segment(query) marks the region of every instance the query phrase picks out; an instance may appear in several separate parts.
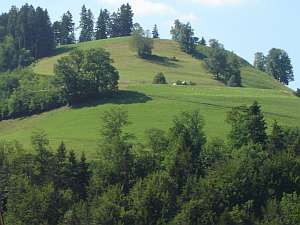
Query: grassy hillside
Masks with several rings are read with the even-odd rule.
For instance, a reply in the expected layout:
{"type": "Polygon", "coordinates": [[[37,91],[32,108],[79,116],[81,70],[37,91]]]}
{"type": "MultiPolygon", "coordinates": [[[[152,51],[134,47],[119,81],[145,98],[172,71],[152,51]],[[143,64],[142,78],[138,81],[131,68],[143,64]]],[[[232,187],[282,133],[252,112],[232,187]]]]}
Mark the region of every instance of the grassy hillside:
{"type": "Polygon", "coordinates": [[[230,88],[212,79],[203,66],[203,62],[181,52],[176,43],[172,41],[162,40],[155,41],[155,52],[156,57],[149,61],[137,58],[128,45],[128,38],[120,38],[101,41],[94,41],[58,49],[58,55],[48,58],[42,59],[34,68],[37,73],[47,75],[53,75],[53,66],[57,59],[75,47],[86,48],[104,47],[111,53],[115,66],[119,69],[121,78],[120,85],[122,91],[112,99],[101,99],[71,108],[67,107],[27,118],[0,122],[0,132],[2,139],[21,141],[27,147],[30,143],[30,136],[35,129],[43,129],[48,133],[53,147],[63,140],[68,145],[77,151],[85,151],[90,158],[96,154],[97,142],[101,125],[100,115],[106,110],[117,105],[123,107],[129,111],[129,116],[132,123],[127,129],[135,134],[138,140],[143,140],[145,129],[154,128],[160,128],[165,130],[169,127],[174,116],[185,110],[199,109],[203,116],[206,124],[205,131],[210,139],[216,137],[224,138],[228,134],[229,127],[225,121],[227,112],[234,106],[252,103],[255,99],[261,104],[269,124],[275,120],[285,126],[300,126],[300,100],[296,97],[285,87],[264,73],[259,72],[249,66],[243,67],[242,71],[244,88],[230,88]],[[169,82],[179,80],[190,80],[196,82],[196,86],[151,85],[151,82],[155,73],[164,71],[169,82]],[[178,61],[169,60],[174,55],[178,61]]]}
{"type": "MultiPolygon", "coordinates": [[[[137,57],[135,52],[130,49],[129,44],[129,37],[118,38],[80,43],[76,45],[70,45],[66,47],[57,48],[57,54],[53,57],[45,58],[38,62],[34,68],[35,72],[44,75],[53,75],[53,70],[55,62],[61,57],[68,54],[69,51],[75,48],[83,49],[96,48],[102,47],[111,53],[115,65],[121,74],[120,81],[121,84],[136,84],[151,83],[154,75],[158,72],[164,72],[170,82],[178,80],[190,80],[200,85],[208,85],[223,86],[223,84],[213,79],[211,74],[208,73],[204,66],[204,62],[182,52],[176,42],[169,40],[155,40],[154,45],[154,57],[150,60],[144,60],[137,57]],[[176,61],[172,60],[175,55],[176,61]]],[[[261,88],[271,88],[286,89],[281,84],[265,73],[256,70],[247,65],[242,68],[242,74],[243,84],[246,87],[261,88]]],[[[199,50],[206,54],[208,48],[199,50]]]]}

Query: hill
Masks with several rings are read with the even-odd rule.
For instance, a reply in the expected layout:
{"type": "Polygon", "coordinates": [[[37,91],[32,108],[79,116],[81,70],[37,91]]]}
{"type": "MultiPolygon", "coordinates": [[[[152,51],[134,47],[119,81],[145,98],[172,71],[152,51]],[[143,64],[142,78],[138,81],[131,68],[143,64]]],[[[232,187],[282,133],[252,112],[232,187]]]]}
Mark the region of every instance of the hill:
{"type": "Polygon", "coordinates": [[[109,51],[120,74],[120,94],[112,99],[104,99],[92,101],[72,108],[66,107],[26,118],[0,122],[0,132],[2,139],[17,140],[29,146],[31,133],[36,129],[42,129],[46,131],[53,146],[57,145],[60,141],[64,141],[69,146],[78,151],[85,151],[90,158],[96,154],[97,142],[101,125],[100,117],[103,111],[117,105],[123,107],[129,111],[129,118],[132,123],[127,129],[136,135],[137,139],[143,139],[145,129],[160,128],[165,130],[169,127],[173,117],[183,110],[199,109],[206,123],[205,130],[209,138],[223,138],[227,135],[229,128],[225,121],[227,112],[234,106],[252,103],[255,99],[261,104],[269,124],[275,120],[285,126],[300,126],[300,100],[292,94],[290,90],[265,73],[259,72],[246,63],[242,69],[243,88],[230,88],[213,79],[211,74],[207,72],[202,61],[183,53],[175,42],[167,40],[155,40],[154,58],[147,60],[139,59],[129,47],[128,38],[117,38],[100,41],[95,41],[60,47],[53,57],[45,58],[38,62],[34,68],[36,73],[49,76],[53,76],[53,66],[57,59],[67,54],[71,49],[78,48],[85,49],[103,47],[109,51]],[[190,80],[196,83],[196,86],[151,85],[153,77],[158,72],[164,72],[169,83],[179,80],[190,80]]]}

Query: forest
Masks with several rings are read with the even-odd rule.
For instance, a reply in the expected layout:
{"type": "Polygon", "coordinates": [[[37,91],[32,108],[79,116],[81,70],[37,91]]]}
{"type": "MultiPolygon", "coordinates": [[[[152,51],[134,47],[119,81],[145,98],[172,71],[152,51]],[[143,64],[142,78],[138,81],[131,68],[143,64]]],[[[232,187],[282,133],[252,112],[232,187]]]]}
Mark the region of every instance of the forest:
{"type": "Polygon", "coordinates": [[[101,225],[138,224],[210,225],[215,224],[283,224],[300,224],[300,197],[299,192],[300,163],[299,159],[300,149],[300,128],[284,128],[275,121],[268,136],[266,131],[267,127],[259,104],[255,101],[250,107],[242,106],[234,108],[228,114],[227,121],[232,128],[227,140],[216,139],[208,141],[203,129],[204,123],[200,111],[183,112],[174,119],[172,125],[167,132],[157,129],[146,130],[146,141],[142,143],[135,142],[132,134],[125,131],[129,123],[127,111],[120,107],[112,108],[102,116],[103,125],[99,130],[99,146],[97,158],[87,161],[84,154],[77,155],[62,142],[56,149],[51,149],[46,134],[42,131],[38,131],[32,135],[32,148],[34,153],[29,153],[17,143],[2,142],[0,154],[1,178],[1,201],[4,219],[7,224],[37,225],[44,224],[78,225],[97,224],[101,225]]]}

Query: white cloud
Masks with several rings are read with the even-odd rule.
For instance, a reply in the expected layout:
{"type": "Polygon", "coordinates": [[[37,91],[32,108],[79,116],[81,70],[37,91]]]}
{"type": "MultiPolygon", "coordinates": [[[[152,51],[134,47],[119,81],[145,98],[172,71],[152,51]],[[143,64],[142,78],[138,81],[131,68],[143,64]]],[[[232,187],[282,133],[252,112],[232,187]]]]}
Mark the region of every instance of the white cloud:
{"type": "Polygon", "coordinates": [[[192,2],[197,3],[204,5],[215,6],[232,5],[236,5],[241,3],[243,1],[241,0],[191,0],[192,2]]]}
{"type": "Polygon", "coordinates": [[[161,2],[150,0],[99,0],[100,3],[104,3],[108,5],[115,6],[117,6],[123,3],[127,3],[127,2],[131,4],[135,15],[140,16],[153,15],[157,14],[160,15],[175,14],[176,10],[171,6],[160,1],[161,2]]]}

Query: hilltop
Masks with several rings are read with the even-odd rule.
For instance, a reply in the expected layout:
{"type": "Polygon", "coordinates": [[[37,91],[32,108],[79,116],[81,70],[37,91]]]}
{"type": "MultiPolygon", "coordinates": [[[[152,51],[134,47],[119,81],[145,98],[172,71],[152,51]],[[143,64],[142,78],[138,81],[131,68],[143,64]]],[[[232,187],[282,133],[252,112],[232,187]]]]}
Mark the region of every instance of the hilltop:
{"type": "MultiPolygon", "coordinates": [[[[255,99],[261,104],[268,122],[275,120],[285,126],[300,126],[300,100],[294,96],[290,90],[267,74],[256,70],[246,62],[241,69],[243,88],[231,88],[218,81],[214,80],[212,75],[205,68],[204,61],[183,53],[176,42],[169,40],[155,40],[154,45],[153,57],[147,60],[141,59],[129,48],[129,37],[123,37],[82,43],[59,47],[52,57],[43,58],[34,65],[34,71],[42,76],[54,76],[53,70],[55,62],[61,57],[68,54],[73,49],[105,48],[110,53],[116,67],[120,74],[120,94],[112,99],[104,99],[92,101],[72,108],[66,107],[26,118],[0,122],[0,132],[3,139],[11,140],[15,139],[29,146],[32,131],[38,128],[46,131],[52,144],[57,144],[61,141],[65,141],[67,145],[78,151],[87,151],[88,156],[94,156],[101,126],[100,119],[102,112],[116,105],[123,107],[129,111],[129,119],[134,123],[129,127],[129,131],[135,134],[138,139],[143,139],[145,129],[160,128],[165,130],[170,124],[173,117],[183,110],[199,109],[206,123],[205,130],[209,138],[225,138],[229,128],[225,121],[227,112],[234,106],[252,103],[255,99]],[[159,72],[163,72],[168,80],[169,85],[151,85],[154,75],[159,72]],[[196,86],[174,86],[170,84],[177,80],[188,80],[196,83],[196,86]]],[[[199,48],[198,50],[204,54],[207,49],[199,48]]]]}

